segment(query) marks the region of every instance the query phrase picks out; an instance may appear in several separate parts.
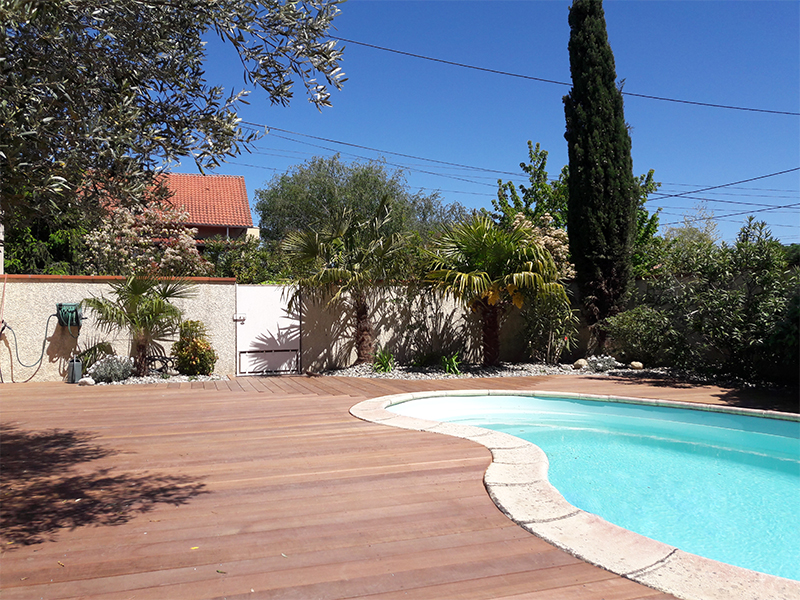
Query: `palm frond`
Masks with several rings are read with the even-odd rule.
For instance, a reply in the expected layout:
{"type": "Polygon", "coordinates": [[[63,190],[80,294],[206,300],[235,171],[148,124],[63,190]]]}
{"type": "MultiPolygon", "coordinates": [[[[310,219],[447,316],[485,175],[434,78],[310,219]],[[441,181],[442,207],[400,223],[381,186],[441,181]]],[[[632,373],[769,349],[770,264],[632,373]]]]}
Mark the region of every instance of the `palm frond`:
{"type": "Polygon", "coordinates": [[[525,291],[551,290],[548,285],[557,281],[557,270],[550,254],[541,246],[530,243],[530,233],[523,225],[510,230],[499,227],[488,216],[476,215],[444,230],[440,238],[434,242],[433,252],[428,254],[431,260],[431,269],[426,279],[441,289],[462,299],[469,305],[484,301],[491,305],[497,304],[502,297],[520,307],[523,301],[525,291]]]}

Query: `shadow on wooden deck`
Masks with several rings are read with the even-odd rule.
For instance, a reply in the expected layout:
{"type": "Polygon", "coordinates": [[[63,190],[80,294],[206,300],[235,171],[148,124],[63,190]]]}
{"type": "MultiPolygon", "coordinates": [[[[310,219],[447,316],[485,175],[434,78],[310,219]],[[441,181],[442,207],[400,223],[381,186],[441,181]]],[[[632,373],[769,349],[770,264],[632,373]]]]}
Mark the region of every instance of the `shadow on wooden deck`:
{"type": "Polygon", "coordinates": [[[59,530],[92,525],[120,525],[139,515],[149,512],[156,504],[163,503],[177,506],[204,492],[204,484],[190,477],[161,474],[136,475],[115,473],[109,468],[91,469],[86,463],[117,453],[114,449],[93,443],[98,436],[89,432],[64,430],[27,431],[4,423],[0,428],[0,455],[2,459],[3,482],[0,508],[1,538],[8,544],[30,545],[53,540],[59,530]]]}

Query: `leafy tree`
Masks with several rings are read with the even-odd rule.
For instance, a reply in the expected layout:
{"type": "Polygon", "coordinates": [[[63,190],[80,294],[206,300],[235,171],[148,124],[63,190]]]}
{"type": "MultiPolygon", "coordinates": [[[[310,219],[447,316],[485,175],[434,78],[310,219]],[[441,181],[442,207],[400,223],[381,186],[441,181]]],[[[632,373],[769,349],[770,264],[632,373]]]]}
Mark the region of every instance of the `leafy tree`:
{"type": "Polygon", "coordinates": [[[648,196],[660,187],[662,183],[654,181],[654,170],[651,169],[647,174],[639,176],[637,183],[639,199],[636,215],[636,227],[633,241],[631,262],[634,276],[645,277],[658,265],[651,260],[658,255],[658,246],[660,242],[657,236],[660,222],[659,217],[661,208],[650,214],[645,205],[648,200],[648,196]]]}
{"type": "Polygon", "coordinates": [[[191,297],[193,293],[193,286],[183,279],[160,279],[150,274],[140,274],[130,275],[125,280],[111,283],[113,299],[92,297],[83,300],[83,305],[93,311],[99,328],[106,332],[125,331],[131,336],[131,353],[134,358],[134,371],[137,376],[144,376],[148,373],[147,354],[157,351],[163,352],[159,342],[172,341],[179,328],[182,318],[182,311],[169,302],[172,300],[191,297]]]}
{"type": "Polygon", "coordinates": [[[16,227],[6,231],[4,243],[4,257],[5,273],[37,274],[79,275],[85,273],[85,248],[84,237],[87,231],[82,216],[72,211],[66,211],[51,222],[37,219],[24,226],[16,227]]]}
{"type": "MultiPolygon", "coordinates": [[[[569,19],[571,30],[569,49],[573,88],[564,98],[569,161],[569,178],[568,229],[571,252],[576,267],[578,283],[588,324],[592,326],[601,320],[620,311],[632,274],[631,256],[639,194],[636,181],[632,173],[631,141],[624,117],[622,96],[615,83],[616,77],[613,53],[609,45],[601,0],[575,0],[570,8],[569,19]]],[[[601,330],[595,330],[598,348],[603,349],[604,335],[601,330]]]]}
{"type": "Polygon", "coordinates": [[[348,211],[356,221],[367,221],[373,217],[382,203],[386,203],[392,214],[392,220],[385,225],[395,231],[413,231],[425,237],[439,224],[467,212],[460,204],[442,205],[438,195],[413,194],[409,192],[402,171],[388,172],[382,161],[344,163],[337,154],[330,157],[316,157],[284,174],[275,177],[266,189],[256,191],[256,211],[260,217],[261,238],[266,241],[281,240],[290,232],[307,230],[323,226],[348,211]]]}
{"type": "Polygon", "coordinates": [[[251,237],[236,240],[224,239],[219,236],[203,240],[205,244],[203,257],[213,265],[213,277],[230,277],[235,278],[239,284],[257,284],[285,280],[291,278],[291,270],[287,260],[283,255],[277,243],[263,243],[258,239],[251,237]]]}
{"type": "Polygon", "coordinates": [[[557,281],[557,270],[550,254],[542,247],[531,242],[533,231],[522,220],[510,229],[499,226],[487,215],[474,215],[445,229],[440,237],[432,242],[432,268],[426,279],[446,292],[460,299],[473,310],[479,313],[482,323],[483,364],[496,366],[500,359],[500,346],[499,335],[501,314],[512,304],[520,308],[525,304],[527,294],[554,297],[569,306],[569,302],[563,287],[557,281]]]}
{"type": "MultiPolygon", "coordinates": [[[[528,141],[529,164],[520,163],[520,167],[529,176],[530,186],[520,185],[519,189],[522,194],[517,193],[513,183],[498,181],[498,198],[492,202],[496,212],[492,215],[502,226],[510,227],[519,213],[525,216],[530,222],[539,226],[546,221],[549,227],[560,229],[565,232],[568,219],[568,206],[569,166],[564,166],[557,181],[549,181],[546,169],[547,152],[541,149],[539,143],[535,147],[528,141]]],[[[636,216],[636,232],[634,237],[632,258],[634,273],[638,276],[645,276],[653,265],[648,260],[652,254],[651,245],[659,243],[655,241],[659,226],[659,209],[651,215],[645,207],[650,195],[662,185],[654,180],[654,170],[647,173],[638,177],[638,185],[639,203],[636,216]]],[[[554,249],[547,246],[552,255],[554,249]]],[[[566,247],[568,253],[569,247],[567,242],[566,247]]]]}
{"type": "Polygon", "coordinates": [[[566,228],[568,199],[567,187],[568,167],[563,168],[558,180],[549,182],[546,167],[548,152],[541,149],[538,142],[534,148],[532,141],[528,141],[529,164],[520,163],[520,168],[529,176],[530,186],[519,185],[520,195],[511,181],[504,183],[499,179],[497,198],[491,201],[496,212],[493,216],[503,227],[510,227],[517,213],[521,213],[533,223],[537,223],[545,214],[549,215],[556,227],[566,228]]]}
{"type": "Polygon", "coordinates": [[[401,262],[397,259],[405,252],[405,240],[393,225],[392,205],[385,196],[370,219],[363,220],[357,217],[349,207],[345,207],[327,223],[316,228],[289,232],[282,244],[282,249],[308,273],[297,281],[300,291],[321,298],[330,297],[328,305],[340,304],[350,311],[355,327],[354,341],[357,354],[356,364],[371,363],[374,357],[374,333],[370,313],[372,303],[371,296],[376,289],[391,283],[401,262]]]}
{"type": "Polygon", "coordinates": [[[8,228],[25,225],[36,219],[54,220],[63,208],[77,206],[86,214],[97,214],[109,196],[122,206],[139,203],[161,169],[180,157],[192,156],[200,169],[214,167],[226,156],[235,155],[255,137],[242,129],[235,110],[248,92],[225,93],[222,88],[208,85],[204,76],[205,38],[211,34],[232,45],[241,59],[246,83],[264,91],[273,103],[286,104],[292,96],[292,78],[302,81],[311,102],[320,107],[330,104],[326,83],[339,88],[344,77],[338,65],[342,52],[325,36],[337,11],[338,0],[311,0],[302,3],[267,0],[169,1],[123,0],[107,4],[80,0],[0,2],[0,99],[0,211],[8,228]]]}
{"type": "Polygon", "coordinates": [[[791,267],[800,267],[800,244],[796,243],[792,243],[794,244],[784,245],[784,251],[788,265],[791,267]]]}

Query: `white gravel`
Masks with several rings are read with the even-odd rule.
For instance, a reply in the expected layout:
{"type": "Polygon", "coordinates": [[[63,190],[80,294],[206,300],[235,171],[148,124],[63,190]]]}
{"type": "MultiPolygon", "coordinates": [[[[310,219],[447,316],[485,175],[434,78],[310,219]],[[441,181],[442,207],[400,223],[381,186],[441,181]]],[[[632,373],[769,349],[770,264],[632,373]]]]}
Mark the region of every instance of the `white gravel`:
{"type": "Polygon", "coordinates": [[[148,384],[183,382],[193,382],[197,381],[201,382],[228,379],[226,377],[218,375],[202,376],[171,375],[167,378],[158,373],[144,377],[131,377],[122,381],[106,383],[100,382],[95,383],[95,385],[125,385],[148,384]]]}
{"type": "Polygon", "coordinates": [[[461,374],[449,374],[439,367],[423,367],[397,366],[392,371],[384,373],[376,372],[371,364],[364,364],[342,369],[325,371],[320,375],[388,379],[411,379],[415,380],[438,379],[453,379],[495,377],[512,377],[566,374],[596,374],[590,369],[575,370],[571,364],[552,365],[523,363],[501,363],[498,367],[466,366],[459,366],[461,374]]]}

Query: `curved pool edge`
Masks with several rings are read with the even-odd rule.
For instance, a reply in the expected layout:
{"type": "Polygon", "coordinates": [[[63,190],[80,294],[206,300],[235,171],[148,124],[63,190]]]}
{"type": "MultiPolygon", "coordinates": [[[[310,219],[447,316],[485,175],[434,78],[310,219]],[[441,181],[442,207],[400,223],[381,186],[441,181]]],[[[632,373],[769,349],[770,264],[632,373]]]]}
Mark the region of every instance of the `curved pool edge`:
{"type": "Polygon", "coordinates": [[[631,403],[740,414],[800,421],[800,415],[723,406],[627,397],[538,391],[502,390],[447,390],[397,394],[366,400],[351,407],[350,414],[364,421],[411,430],[438,433],[469,440],[487,447],[493,456],[484,476],[484,483],[490,497],[499,509],[515,523],[548,542],[580,559],[642,584],[687,600],[800,600],[800,582],[738,567],[691,554],[612,524],[598,516],[574,507],[550,484],[547,474],[549,464],[545,453],[536,445],[511,435],[469,425],[434,421],[399,415],[385,410],[391,406],[417,399],[447,396],[521,396],[550,397],[631,403]]]}

